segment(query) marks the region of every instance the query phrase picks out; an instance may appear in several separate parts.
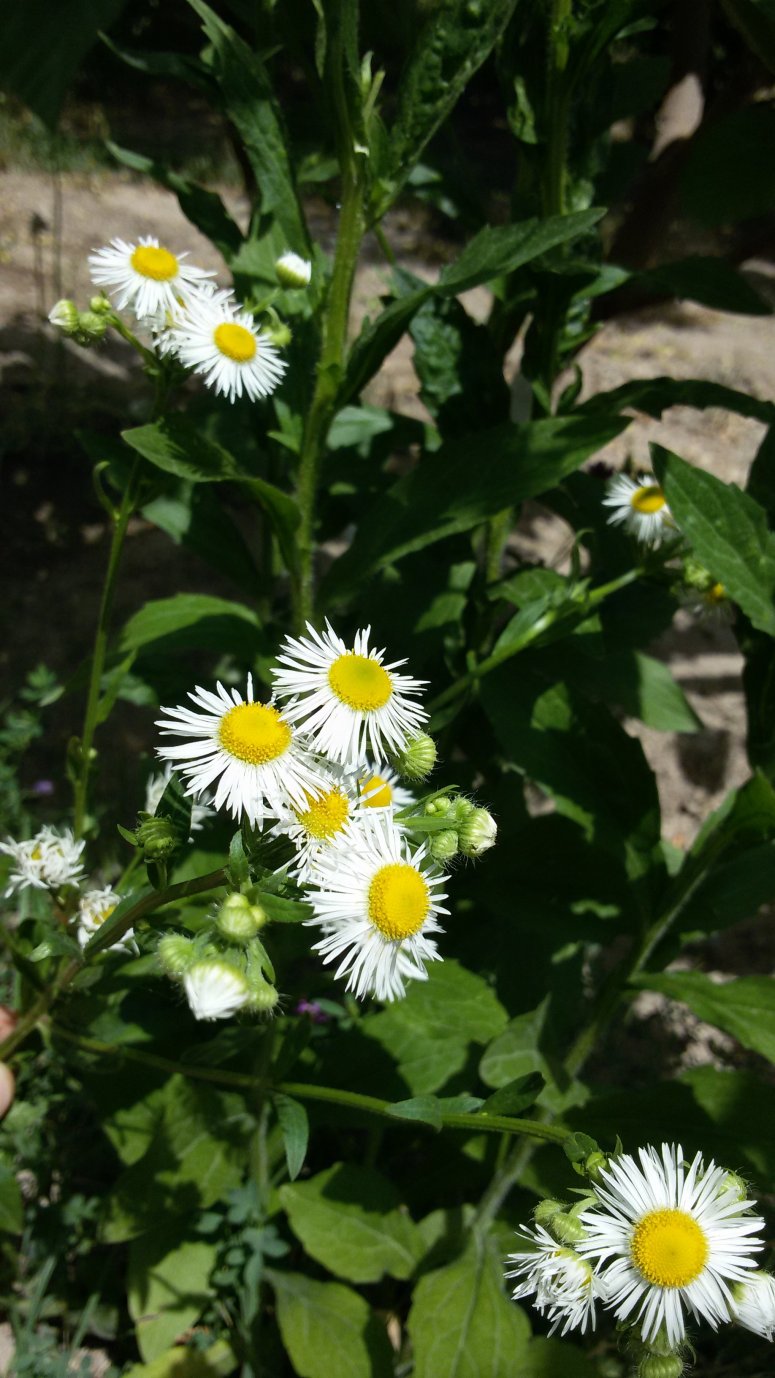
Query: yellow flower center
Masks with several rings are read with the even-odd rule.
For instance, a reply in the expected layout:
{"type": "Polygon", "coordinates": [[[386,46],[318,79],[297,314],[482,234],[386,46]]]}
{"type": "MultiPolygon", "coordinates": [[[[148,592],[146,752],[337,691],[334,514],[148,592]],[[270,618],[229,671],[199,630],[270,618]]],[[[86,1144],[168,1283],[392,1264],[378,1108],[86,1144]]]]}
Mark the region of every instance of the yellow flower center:
{"type": "Polygon", "coordinates": [[[389,700],[393,691],[390,675],[376,660],[353,652],[348,652],[338,657],[330,667],[328,674],[329,684],[335,695],[347,706],[361,712],[370,712],[383,707],[389,700]]]}
{"type": "Polygon", "coordinates": [[[107,919],[111,916],[117,906],[115,904],[111,904],[94,916],[94,922],[96,926],[100,926],[105,923],[107,919]]]}
{"type": "Polygon", "coordinates": [[[232,708],[224,715],[218,730],[218,739],[226,752],[237,759],[255,765],[263,765],[282,755],[291,743],[291,729],[275,708],[259,703],[243,703],[232,708]]]}
{"type": "Polygon", "coordinates": [[[177,276],[179,269],[178,259],[164,247],[157,247],[150,245],[141,245],[135,248],[131,256],[131,265],[136,272],[143,276],[159,282],[169,281],[177,276]]]}
{"type": "Polygon", "coordinates": [[[391,806],[393,795],[393,789],[391,784],[381,776],[375,774],[370,777],[361,777],[358,782],[361,791],[362,801],[365,806],[375,808],[382,808],[391,806]]]}
{"type": "Polygon", "coordinates": [[[649,1212],[636,1226],[630,1246],[632,1262],[644,1278],[653,1285],[663,1287],[686,1287],[700,1275],[708,1258],[708,1244],[705,1234],[695,1219],[686,1212],[676,1209],[663,1209],[649,1212]]]}
{"type": "Polygon", "coordinates": [[[644,515],[651,515],[661,510],[665,505],[665,498],[661,488],[656,485],[639,487],[632,495],[630,500],[632,508],[637,512],[644,515]]]}
{"type": "Polygon", "coordinates": [[[726,589],[722,582],[716,582],[708,589],[705,595],[706,601],[712,605],[716,605],[727,600],[727,595],[726,589]]]}
{"type": "Polygon", "coordinates": [[[389,940],[396,941],[412,936],[420,930],[429,911],[429,894],[427,885],[422,875],[409,863],[399,862],[385,865],[378,870],[371,881],[368,894],[368,915],[373,925],[389,940]]]}
{"type": "Polygon", "coordinates": [[[225,322],[216,327],[213,338],[217,349],[228,358],[237,363],[243,363],[248,362],[254,358],[256,351],[256,340],[252,332],[245,327],[232,322],[225,322]]]}
{"type": "Polygon", "coordinates": [[[308,808],[304,811],[297,811],[297,816],[301,825],[310,836],[321,841],[328,841],[341,831],[347,820],[349,812],[349,802],[346,795],[337,788],[316,798],[307,794],[308,808]]]}
{"type": "Polygon", "coordinates": [[[42,851],[40,845],[36,845],[32,851],[30,855],[30,859],[37,861],[41,860],[42,856],[42,851]]]}

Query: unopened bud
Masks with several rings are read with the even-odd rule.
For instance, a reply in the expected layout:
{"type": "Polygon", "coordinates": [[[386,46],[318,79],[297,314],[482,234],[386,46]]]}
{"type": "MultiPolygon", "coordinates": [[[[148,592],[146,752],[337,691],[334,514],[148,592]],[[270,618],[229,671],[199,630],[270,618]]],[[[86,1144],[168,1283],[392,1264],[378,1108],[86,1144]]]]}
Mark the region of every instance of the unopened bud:
{"type": "Polygon", "coordinates": [[[219,909],[216,920],[216,927],[223,937],[232,942],[245,945],[257,934],[267,921],[265,912],[261,905],[251,904],[247,896],[239,893],[232,893],[226,897],[219,909]]]}
{"type": "Polygon", "coordinates": [[[424,807],[424,813],[429,816],[443,815],[449,812],[451,807],[451,801],[448,796],[444,795],[434,799],[429,800],[424,807]]]}
{"type": "Polygon", "coordinates": [[[197,1020],[212,1020],[231,1017],[248,1002],[250,992],[246,976],[228,960],[206,959],[195,961],[185,973],[184,987],[190,1010],[197,1020]]]}
{"type": "Polygon", "coordinates": [[[664,1355],[650,1354],[641,1360],[637,1369],[637,1378],[681,1378],[684,1368],[683,1361],[678,1354],[664,1355]]]}
{"type": "Polygon", "coordinates": [[[277,320],[263,328],[262,333],[270,340],[273,345],[279,349],[287,348],[291,343],[293,336],[291,329],[285,322],[277,320]]]}
{"type": "Polygon", "coordinates": [[[167,934],[160,939],[157,948],[157,953],[160,964],[167,975],[174,978],[182,976],[194,960],[194,943],[189,939],[179,934],[167,934]]]}
{"type": "Polygon", "coordinates": [[[713,577],[705,565],[689,555],[683,562],[682,574],[684,583],[690,588],[703,592],[713,584],[713,577]]]}
{"type": "Polygon", "coordinates": [[[246,1006],[251,1012],[268,1015],[273,1012],[279,1001],[279,994],[274,986],[265,981],[259,983],[250,981],[251,990],[246,1006]]]}
{"type": "Polygon", "coordinates": [[[79,313],[77,329],[72,332],[74,338],[81,346],[88,347],[97,342],[104,336],[107,329],[107,320],[102,316],[92,311],[88,311],[79,313]]]}
{"type": "Polygon", "coordinates": [[[607,1168],[608,1164],[608,1158],[602,1151],[596,1150],[590,1154],[585,1161],[584,1166],[585,1174],[594,1182],[599,1182],[601,1179],[601,1169],[607,1168]]]}
{"type": "Polygon", "coordinates": [[[432,738],[424,733],[419,733],[407,742],[403,750],[393,757],[393,762],[400,775],[411,781],[422,781],[430,774],[436,762],[437,753],[435,744],[432,738]]]}
{"type": "Polygon", "coordinates": [[[136,831],[137,845],[143,849],[145,859],[149,861],[158,861],[165,860],[178,850],[181,844],[181,834],[172,821],[165,817],[154,817],[146,817],[139,825],[136,831]]]}
{"type": "Polygon", "coordinates": [[[467,820],[460,825],[459,830],[460,852],[469,857],[477,857],[493,846],[497,836],[497,826],[494,819],[487,809],[480,807],[476,807],[467,820]]]}
{"type": "Polygon", "coordinates": [[[90,299],[89,306],[90,311],[98,315],[107,315],[113,313],[113,306],[108,297],[103,294],[99,294],[94,296],[90,299]]]}
{"type": "Polygon", "coordinates": [[[739,1202],[747,1199],[749,1194],[749,1188],[745,1181],[737,1174],[730,1171],[725,1176],[721,1184],[720,1190],[720,1194],[733,1193],[739,1202]]]}
{"type": "Polygon", "coordinates": [[[447,862],[457,855],[459,847],[458,833],[453,829],[446,829],[429,835],[428,852],[432,859],[441,863],[447,862]]]}
{"type": "Polygon", "coordinates": [[[558,1214],[563,1212],[564,1208],[562,1204],[556,1200],[550,1198],[546,1198],[538,1203],[533,1212],[533,1217],[536,1223],[546,1226],[550,1220],[558,1214]]]}
{"type": "Polygon", "coordinates": [[[312,267],[311,262],[292,252],[286,252],[275,262],[275,271],[279,282],[284,288],[300,289],[309,285],[311,278],[312,267]]]}
{"type": "Polygon", "coordinates": [[[69,299],[61,299],[54,306],[48,316],[49,322],[70,337],[78,331],[80,314],[74,302],[69,299]]]}
{"type": "Polygon", "coordinates": [[[584,1227],[577,1217],[564,1212],[559,1212],[550,1218],[547,1224],[548,1231],[562,1244],[574,1244],[584,1238],[586,1233],[584,1227]]]}

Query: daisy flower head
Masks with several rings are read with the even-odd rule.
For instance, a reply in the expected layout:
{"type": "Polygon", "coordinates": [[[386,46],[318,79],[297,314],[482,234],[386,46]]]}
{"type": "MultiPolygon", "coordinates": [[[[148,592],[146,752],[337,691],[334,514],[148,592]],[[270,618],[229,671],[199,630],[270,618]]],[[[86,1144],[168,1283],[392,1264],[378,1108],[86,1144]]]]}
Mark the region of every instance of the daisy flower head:
{"type": "Polygon", "coordinates": [[[348,974],[347,986],[359,999],[373,993],[379,1000],[390,1001],[405,995],[405,979],[428,979],[424,963],[440,959],[433,936],[441,931],[437,915],[449,912],[441,906],[446,896],[441,890],[447,878],[428,865],[425,845],[414,851],[396,827],[382,816],[365,813],[361,821],[347,825],[338,845],[319,853],[306,897],[316,914],[307,924],[318,927],[323,935],[312,949],[319,952],[325,964],[337,962],[336,977],[348,974]]]}
{"type": "Polygon", "coordinates": [[[340,771],[324,781],[317,795],[309,794],[303,807],[295,807],[274,826],[273,833],[290,837],[296,849],[296,857],[289,867],[289,873],[302,883],[312,880],[317,859],[321,852],[339,843],[349,823],[358,819],[362,810],[362,802],[354,791],[348,788],[347,776],[340,771]]]}
{"type": "MultiPolygon", "coordinates": [[[[144,811],[153,816],[173,776],[174,772],[171,763],[167,762],[166,766],[160,773],[149,778],[146,784],[144,811]]],[[[206,803],[202,804],[195,802],[192,804],[190,830],[192,834],[201,831],[206,821],[214,816],[214,810],[206,803]]]]}
{"type": "Polygon", "coordinates": [[[614,509],[608,519],[609,524],[622,524],[643,546],[657,548],[674,525],[663,491],[652,475],[642,474],[636,480],[625,474],[618,474],[607,483],[603,504],[614,509]]]}
{"type": "Polygon", "coordinates": [[[323,634],[319,633],[307,622],[308,636],[285,638],[273,676],[276,695],[287,700],[286,715],[310,736],[315,749],[342,766],[352,768],[366,762],[370,754],[380,760],[388,751],[400,751],[428,717],[428,713],[410,698],[422,689],[425,682],[395,671],[405,660],[384,664],[384,651],[369,650],[370,627],[358,631],[350,648],[333,630],[328,620],[323,634]]]}
{"type": "Polygon", "coordinates": [[[627,1153],[611,1159],[609,1169],[600,1169],[600,1180],[594,1189],[599,1202],[579,1215],[587,1234],[577,1245],[579,1253],[595,1265],[607,1289],[607,1301],[620,1321],[630,1320],[639,1324],[644,1342],[650,1343],[663,1328],[671,1345],[678,1345],[685,1336],[685,1310],[714,1327],[733,1319],[732,1284],[743,1281],[756,1264],[752,1255],[763,1247],[761,1239],[751,1238],[764,1227],[762,1219],[750,1213],[751,1202],[740,1198],[739,1190],[729,1185],[726,1170],[711,1162],[706,1165],[699,1152],[687,1166],[681,1146],[662,1144],[661,1153],[651,1146],[639,1150],[639,1164],[627,1153]]]}
{"type": "Polygon", "coordinates": [[[559,1244],[542,1225],[516,1233],[518,1240],[527,1246],[508,1256],[507,1262],[516,1265],[504,1274],[509,1279],[519,1279],[511,1297],[516,1301],[534,1294],[533,1306],[551,1322],[550,1336],[560,1327],[563,1336],[571,1329],[585,1330],[596,1323],[595,1301],[605,1298],[605,1286],[588,1261],[571,1248],[559,1244]]]}
{"type": "Polygon", "coordinates": [[[767,1272],[757,1271],[748,1275],[744,1281],[732,1284],[732,1310],[735,1321],[743,1327],[771,1341],[775,1336],[775,1278],[767,1272]]]}
{"type": "Polygon", "coordinates": [[[250,996],[250,990],[246,977],[231,964],[223,960],[205,958],[196,962],[188,968],[183,979],[183,985],[190,1010],[196,1019],[207,1021],[231,1017],[246,1004],[250,996]]]}
{"type": "MultiPolygon", "coordinates": [[[[78,941],[83,948],[111,915],[122,898],[108,886],[102,889],[86,892],[79,901],[77,934],[78,941]]],[[[132,949],[133,931],[129,930],[110,945],[110,949],[132,949]]]]}
{"type": "Polygon", "coordinates": [[[83,875],[83,866],[80,859],[85,845],[84,840],[76,842],[70,829],[60,833],[50,825],[46,825],[32,838],[19,842],[8,839],[0,845],[0,852],[12,857],[13,865],[9,875],[6,897],[27,886],[40,889],[57,889],[65,885],[79,883],[83,875]]]}
{"type": "Polygon", "coordinates": [[[306,808],[310,794],[316,796],[324,787],[319,773],[287,717],[273,705],[254,701],[252,675],[248,675],[246,700],[235,689],[227,690],[219,681],[214,692],[198,687],[188,695],[195,708],[185,706],[161,710],[169,716],[156,722],[165,735],[189,738],[184,742],[159,746],[158,755],[171,762],[187,782],[187,793],[199,796],[218,781],[212,802],[216,811],[224,807],[238,822],[244,814],[252,825],[262,829],[265,816],[282,817],[292,808],[306,808]]]}
{"type": "Polygon", "coordinates": [[[138,320],[155,317],[168,311],[174,313],[181,301],[190,302],[202,284],[215,275],[211,272],[185,263],[186,253],[176,254],[164,246],[154,236],[144,236],[134,244],[115,237],[110,245],[95,251],[88,259],[91,281],[115,295],[117,311],[131,305],[138,320]]]}
{"type": "Polygon", "coordinates": [[[233,401],[244,393],[252,400],[270,395],[279,384],[287,367],[267,333],[256,326],[253,316],[237,304],[227,289],[188,299],[184,315],[173,315],[169,329],[165,332],[162,347],[173,351],[184,366],[203,376],[206,385],[233,401]]]}
{"type": "Polygon", "coordinates": [[[401,784],[399,775],[392,767],[383,762],[366,761],[364,768],[358,772],[356,783],[362,805],[367,808],[376,810],[389,809],[398,812],[417,803],[413,792],[401,784]]]}

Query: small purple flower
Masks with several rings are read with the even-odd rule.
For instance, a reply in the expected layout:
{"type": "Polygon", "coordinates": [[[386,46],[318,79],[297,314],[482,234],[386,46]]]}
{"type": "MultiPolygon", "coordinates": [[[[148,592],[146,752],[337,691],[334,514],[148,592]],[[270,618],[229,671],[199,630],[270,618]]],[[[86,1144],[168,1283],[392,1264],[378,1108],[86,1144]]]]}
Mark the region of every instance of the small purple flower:
{"type": "Polygon", "coordinates": [[[51,797],[55,792],[55,785],[53,781],[49,779],[41,779],[34,782],[31,787],[31,793],[38,797],[51,797]]]}
{"type": "Polygon", "coordinates": [[[294,1012],[298,1015],[307,1015],[314,1024],[325,1024],[330,1022],[331,1016],[324,1011],[316,1001],[309,1001],[303,998],[297,1004],[294,1012]]]}

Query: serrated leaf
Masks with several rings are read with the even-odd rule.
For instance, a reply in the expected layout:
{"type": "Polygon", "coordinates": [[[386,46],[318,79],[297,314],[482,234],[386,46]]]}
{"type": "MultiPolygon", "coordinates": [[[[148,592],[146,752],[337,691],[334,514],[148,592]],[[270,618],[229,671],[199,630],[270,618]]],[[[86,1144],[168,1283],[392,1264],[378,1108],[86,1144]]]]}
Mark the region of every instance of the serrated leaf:
{"type": "Polygon", "coordinates": [[[404,1279],[411,1275],[423,1251],[422,1242],[410,1217],[400,1209],[401,1199],[386,1179],[374,1171],[351,1164],[337,1164],[307,1181],[281,1187],[278,1195],[288,1215],[291,1227],[309,1254],[337,1276],[356,1282],[376,1282],[386,1274],[404,1279]]]}
{"type": "Polygon", "coordinates": [[[222,446],[206,437],[180,414],[170,414],[159,421],[120,432],[124,442],[150,463],[161,470],[194,483],[207,483],[249,479],[254,477],[241,468],[234,457],[222,446]]]}
{"type": "Polygon", "coordinates": [[[493,278],[512,272],[560,244],[565,243],[586,233],[602,218],[604,211],[600,209],[590,209],[566,215],[529,220],[515,224],[495,227],[486,226],[469,242],[456,261],[443,269],[436,290],[442,295],[457,295],[493,278]]]}
{"type": "Polygon", "coordinates": [[[765,512],[755,500],[738,488],[688,464],[672,453],[655,446],[653,452],[655,470],[678,526],[691,542],[694,553],[724,586],[731,598],[740,605],[755,627],[775,637],[775,536],[769,531],[765,512]]]}
{"type": "Polygon", "coordinates": [[[285,1094],[275,1092],[272,1098],[282,1133],[289,1177],[293,1182],[297,1178],[305,1160],[309,1137],[309,1123],[307,1113],[303,1105],[285,1094]]]}
{"type": "Polygon", "coordinates": [[[391,1352],[386,1333],[377,1323],[364,1299],[342,1283],[322,1283],[298,1274],[267,1269],[265,1275],[275,1291],[278,1323],[284,1345],[298,1378],[329,1378],[335,1373],[338,1378],[388,1378],[392,1371],[391,1352]]]}
{"type": "Polygon", "coordinates": [[[454,1262],[421,1278],[415,1290],[407,1325],[414,1344],[414,1378],[499,1378],[511,1378],[522,1372],[521,1360],[530,1335],[530,1326],[524,1312],[505,1296],[502,1261],[495,1256],[487,1242],[474,1232],[464,1254],[454,1262]]]}
{"type": "Polygon", "coordinates": [[[775,984],[770,977],[740,977],[721,983],[714,982],[700,972],[669,972],[660,974],[648,972],[634,978],[634,984],[661,993],[671,999],[685,1002],[698,1017],[730,1034],[746,1047],[775,1063],[775,984]]]}

